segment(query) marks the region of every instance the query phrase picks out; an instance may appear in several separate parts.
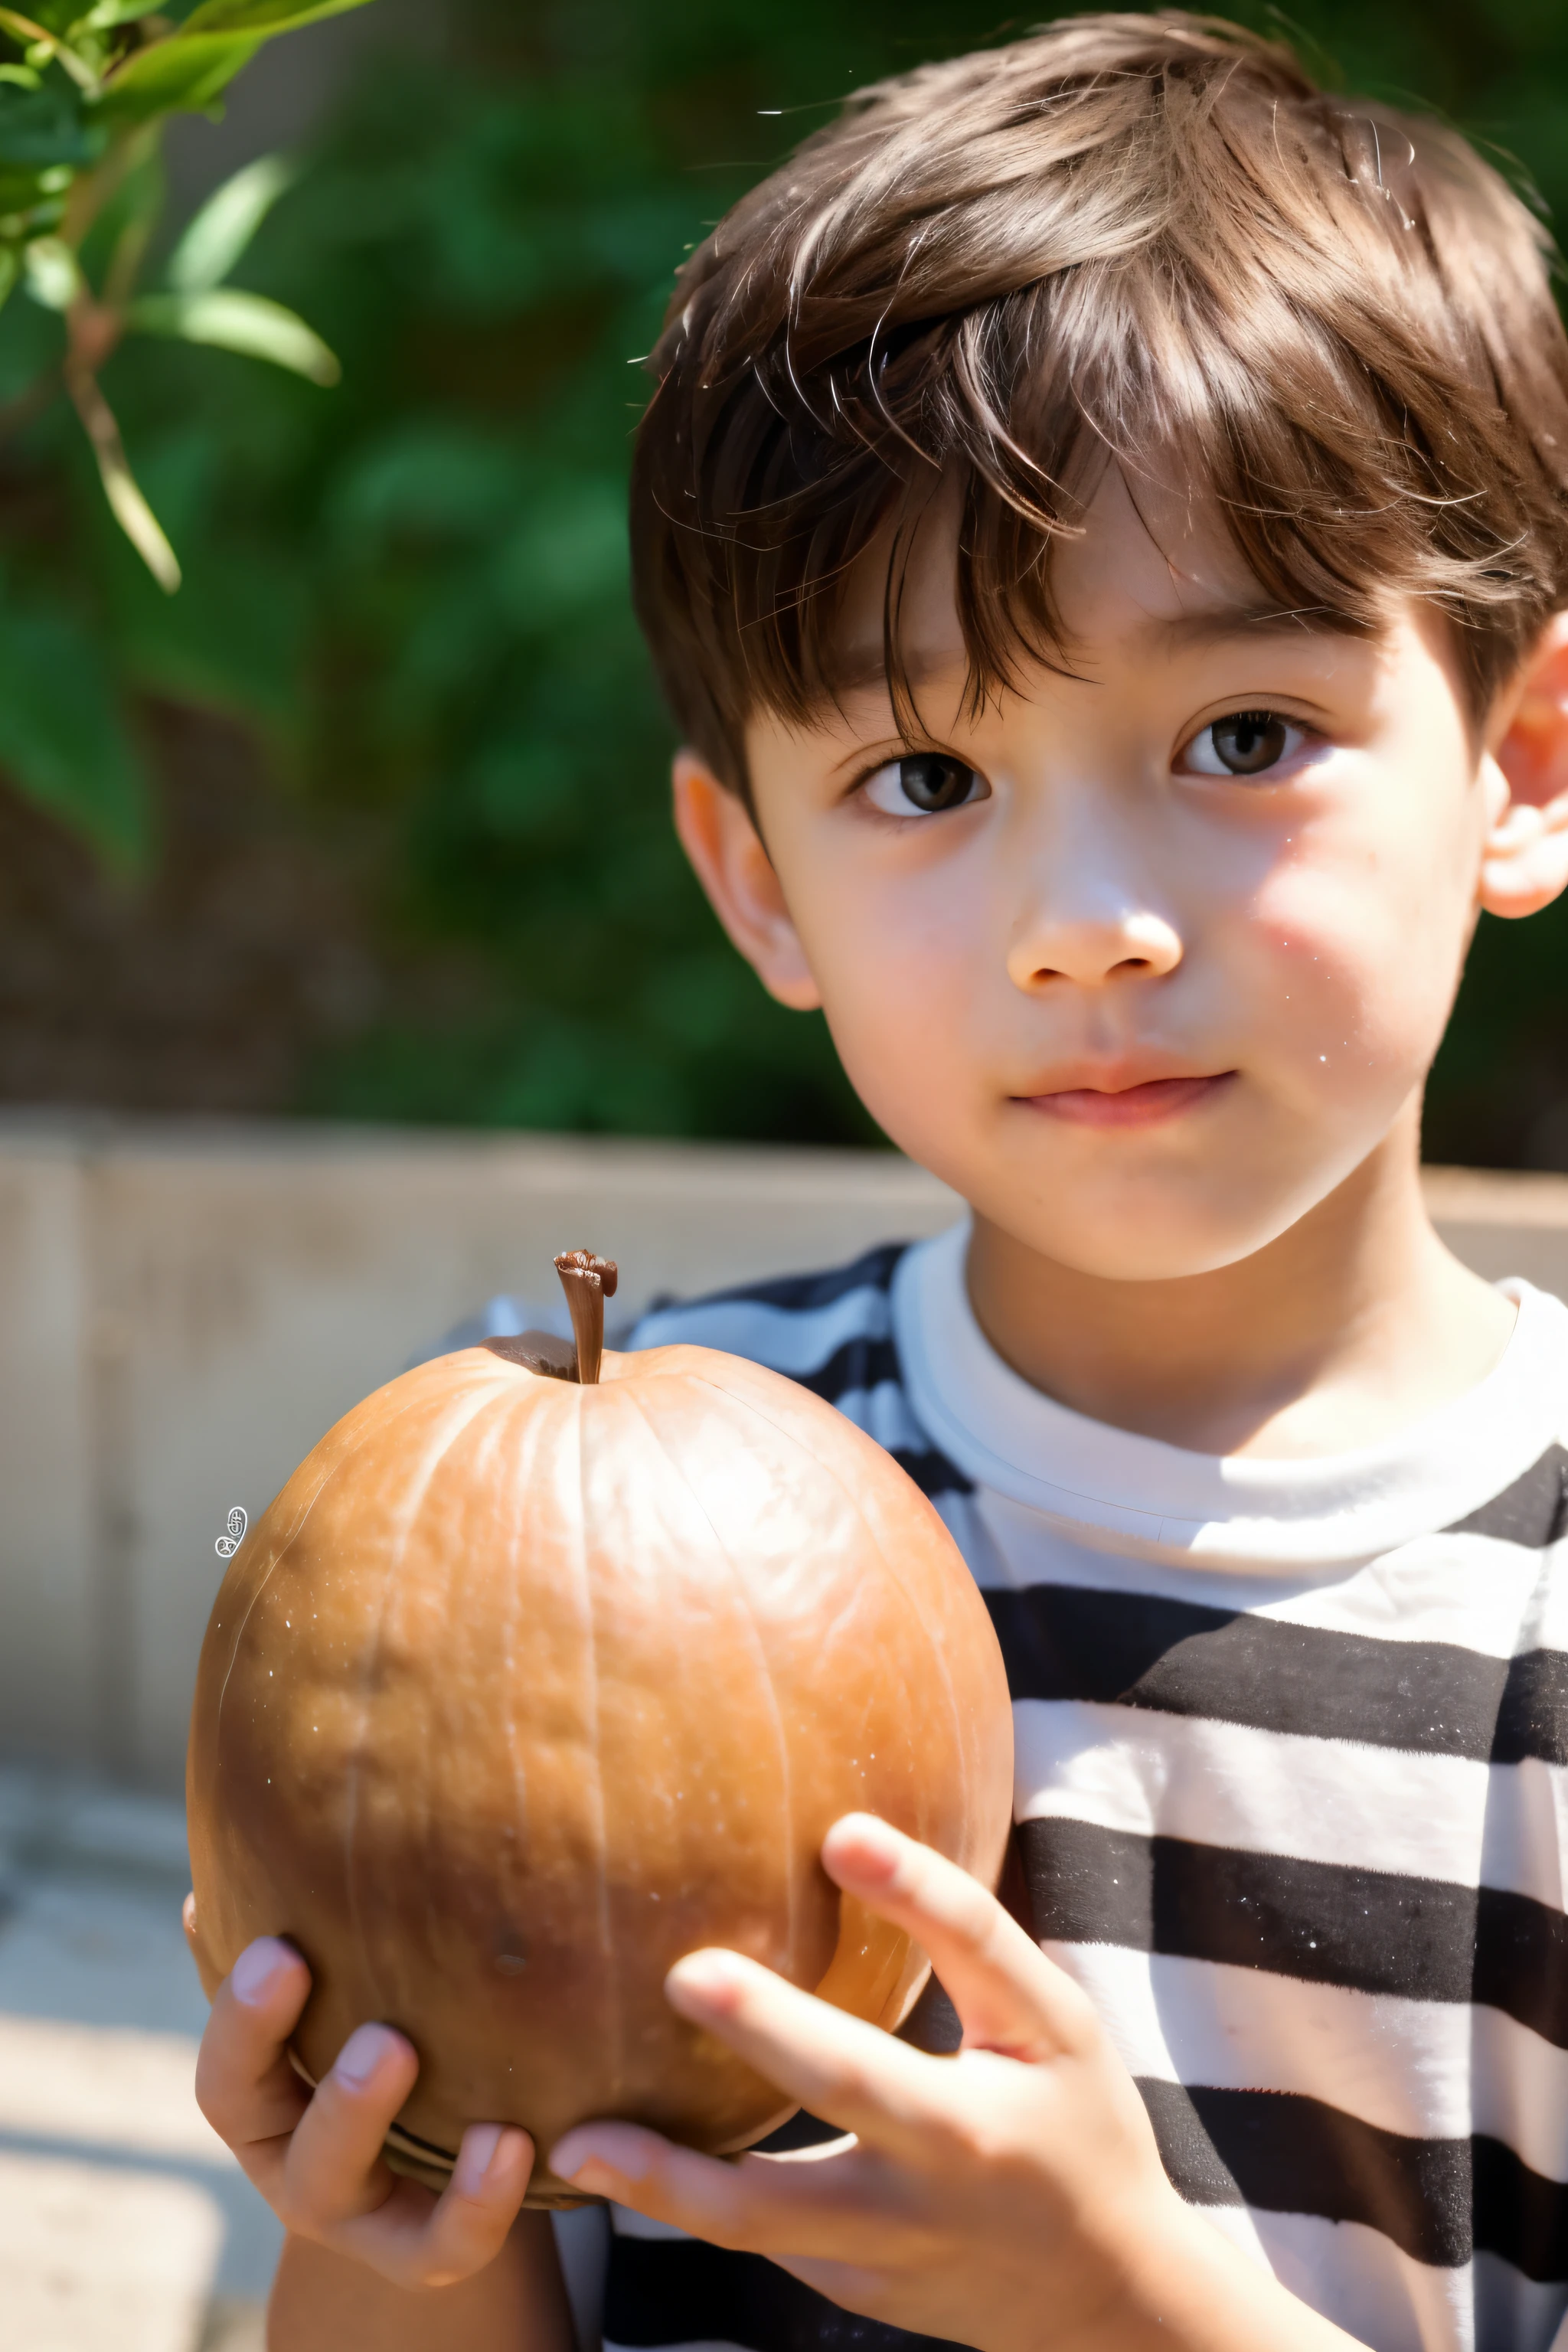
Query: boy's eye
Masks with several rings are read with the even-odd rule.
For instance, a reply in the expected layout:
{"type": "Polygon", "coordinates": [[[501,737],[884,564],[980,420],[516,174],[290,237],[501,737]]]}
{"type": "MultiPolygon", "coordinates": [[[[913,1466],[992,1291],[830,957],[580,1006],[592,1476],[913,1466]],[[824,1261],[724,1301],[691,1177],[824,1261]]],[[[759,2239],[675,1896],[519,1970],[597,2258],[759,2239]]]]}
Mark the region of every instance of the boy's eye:
{"type": "Polygon", "coordinates": [[[1262,709],[1230,713],[1201,730],[1186,747],[1183,763],[1192,772],[1247,777],[1264,775],[1297,752],[1306,740],[1306,730],[1273,712],[1262,709]]]}
{"type": "Polygon", "coordinates": [[[988,795],[987,788],[976,772],[947,754],[909,754],[878,770],[862,787],[868,803],[883,813],[898,816],[943,813],[988,795]]]}

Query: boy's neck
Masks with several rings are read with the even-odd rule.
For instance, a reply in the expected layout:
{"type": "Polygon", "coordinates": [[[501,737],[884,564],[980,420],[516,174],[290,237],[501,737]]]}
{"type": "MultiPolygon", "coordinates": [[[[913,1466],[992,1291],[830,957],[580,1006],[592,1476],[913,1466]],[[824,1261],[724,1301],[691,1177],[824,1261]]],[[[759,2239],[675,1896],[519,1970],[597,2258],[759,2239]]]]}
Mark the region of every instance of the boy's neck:
{"type": "Polygon", "coordinates": [[[1058,1402],[1104,1423],[1201,1453],[1284,1458],[1318,1457],[1374,1444],[1478,1385],[1502,1355],[1515,1318],[1513,1304],[1456,1261],[1435,1234],[1422,1202],[1417,1162],[1417,1108],[1335,1192],[1262,1252],[1210,1274],[1161,1281],[1119,1281],[1084,1274],[1043,1256],[977,1215],[967,1265],[970,1297],[984,1333],[1012,1369],[1058,1402]]]}

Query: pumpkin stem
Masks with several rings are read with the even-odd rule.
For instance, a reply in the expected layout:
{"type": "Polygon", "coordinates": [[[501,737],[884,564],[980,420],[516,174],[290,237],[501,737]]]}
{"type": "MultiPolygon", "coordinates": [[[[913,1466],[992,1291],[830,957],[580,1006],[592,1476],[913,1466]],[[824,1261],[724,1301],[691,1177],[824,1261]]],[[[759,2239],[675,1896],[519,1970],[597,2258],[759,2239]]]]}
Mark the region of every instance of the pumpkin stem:
{"type": "Polygon", "coordinates": [[[618,1279],[616,1265],[586,1250],[573,1250],[558,1254],[553,1261],[565,1294],[572,1319],[577,1359],[577,1381],[583,1385],[598,1383],[603,1349],[605,1298],[615,1296],[618,1279]]]}

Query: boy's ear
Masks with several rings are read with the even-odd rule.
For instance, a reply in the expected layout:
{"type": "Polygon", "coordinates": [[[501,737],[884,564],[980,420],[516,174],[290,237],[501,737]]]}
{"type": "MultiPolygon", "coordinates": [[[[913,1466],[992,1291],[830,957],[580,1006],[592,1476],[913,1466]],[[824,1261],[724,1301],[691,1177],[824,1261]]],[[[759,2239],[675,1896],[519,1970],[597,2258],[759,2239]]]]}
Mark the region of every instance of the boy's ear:
{"type": "Polygon", "coordinates": [[[685,747],[675,757],[672,773],[675,825],[683,847],[726,932],[775,999],[793,1009],[813,1010],[822,1003],[773,868],[753,821],[737,793],[726,788],[696,751],[685,747]]]}
{"type": "Polygon", "coordinates": [[[1482,769],[1489,801],[1489,821],[1479,892],[1480,906],[1496,915],[1513,918],[1532,914],[1554,900],[1568,885],[1568,614],[1558,614],[1546,626],[1500,714],[1501,733],[1489,749],[1482,769]]]}

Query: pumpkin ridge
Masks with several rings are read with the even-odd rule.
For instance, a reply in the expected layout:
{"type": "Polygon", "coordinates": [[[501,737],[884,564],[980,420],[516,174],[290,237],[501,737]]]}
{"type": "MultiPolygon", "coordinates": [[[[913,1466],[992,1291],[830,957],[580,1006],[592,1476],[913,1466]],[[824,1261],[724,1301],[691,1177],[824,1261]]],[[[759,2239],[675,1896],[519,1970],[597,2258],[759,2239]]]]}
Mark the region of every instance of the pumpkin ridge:
{"type": "MultiPolygon", "coordinates": [[[[430,1475],[432,1482],[439,1470],[453,1475],[471,1475],[470,1464],[482,1466],[488,1448],[499,1445],[517,1400],[508,1390],[482,1401],[478,1410],[463,1423],[445,1448],[430,1475]],[[458,1446],[467,1446],[467,1454],[458,1457],[458,1446]]],[[[468,1599],[467,1574],[470,1557],[466,1549],[448,1565],[443,1593],[444,1612],[449,1620],[467,1613],[462,1605],[468,1599]]],[[[437,1951],[442,1941],[441,1924],[431,1897],[432,1874],[426,1874],[424,1916],[428,1949],[437,1951]]],[[[429,1836],[428,1808],[425,1836],[429,1836]]]]}
{"type": "MultiPolygon", "coordinates": [[[[884,1548],[881,1538],[864,1511],[851,1487],[835,1466],[810,1454],[799,1437],[774,1419],[762,1404],[748,1397],[742,1400],[747,1409],[798,1453],[809,1457],[817,1475],[830,1479],[842,1495],[916,1623],[924,1624],[924,1612],[914,1606],[909,1582],[884,1548]]],[[[969,1743],[963,1734],[964,1716],[954,1690],[945,1647],[928,1638],[927,1648],[938,1663],[955,1734],[955,1753],[966,1755],[969,1743]]],[[[690,1376],[721,1395],[733,1396],[707,1376],[697,1372],[690,1376]]],[[[858,1425],[840,1415],[847,1428],[858,1429],[858,1425]]],[[[908,1702],[909,1683],[900,1675],[908,1702]]],[[[928,1499],[928,1507],[940,1519],[928,1499]]],[[[858,1432],[868,1438],[870,1433],[858,1432]]]]}
{"type": "MultiPolygon", "coordinates": [[[[925,1634],[927,1652],[937,1664],[952,1726],[954,1754],[966,1759],[970,1745],[965,1727],[965,1717],[953,1685],[946,1645],[932,1639],[927,1629],[923,1612],[913,1606],[909,1583],[884,1546],[880,1536],[850,1496],[850,1499],[878,1559],[905,1603],[911,1622],[921,1626],[925,1634]]],[[[924,1839],[929,1825],[922,1822],[919,1834],[924,1839]]],[[[906,1703],[910,1703],[907,1679],[904,1683],[906,1703]]]]}
{"type": "MultiPolygon", "coordinates": [[[[510,1381],[497,1389],[494,1415],[481,1410],[467,1423],[458,1436],[469,1439],[479,1452],[494,1446],[511,1465],[513,1471],[505,1580],[507,1606],[502,1632],[504,1642],[503,1689],[500,1713],[505,1727],[514,1828],[528,1816],[530,1786],[527,1762],[519,1758],[516,1713],[510,1700],[516,1685],[521,1577],[519,1529],[527,1518],[526,1504],[532,1484],[541,1433],[549,1414],[551,1400],[537,1394],[535,1376],[524,1382],[510,1381]]],[[[507,1916],[522,1916],[521,1883],[526,1876],[526,1859],[516,1836],[505,1845],[508,1886],[507,1916]]]]}
{"type": "MultiPolygon", "coordinates": [[[[728,1545],[722,1539],[685,1467],[671,1455],[655,1430],[640,1401],[634,1396],[630,1400],[655,1445],[676,1473],[708,1528],[719,1555],[728,1567],[745,1617],[751,1628],[773,1714],[782,1783],[784,1821],[786,1832],[793,1832],[795,1817],[793,1769],[777,1689],[773,1677],[771,1659],[746,1586],[728,1545]]],[[[790,1979],[794,1982],[798,1939],[798,1906],[794,1870],[786,1873],[786,1928],[790,1979]]],[[[731,1405],[742,1402],[725,1391],[717,1391],[731,1405]]],[[[794,1853],[793,1834],[786,1836],[785,1853],[794,1853]]]]}
{"type": "Polygon", "coordinates": [[[223,1706],[250,1620],[268,1584],[285,1557],[295,1538],[291,1535],[289,1544],[277,1550],[247,1605],[244,1616],[236,1633],[214,1717],[214,1746],[221,1756],[223,1706]]]}
{"type": "MultiPolygon", "coordinates": [[[[357,1446],[344,1451],[322,1467],[308,1500],[303,1503],[283,1539],[276,1547],[271,1562],[247,1605],[245,1615],[236,1634],[214,1718],[214,1748],[221,1748],[222,1710],[227,1689],[251,1616],[271,1578],[303,1534],[312,1511],[331,1485],[341,1475],[358,1450],[357,1446]]],[[[412,1400],[396,1416],[402,1420],[417,1410],[417,1406],[412,1400]]],[[[264,1517],[269,1517],[273,1507],[270,1503],[264,1517]]]]}
{"type": "Polygon", "coordinates": [[[508,1888],[506,1908],[509,1916],[521,1916],[523,1907],[520,1898],[526,1865],[519,1829],[529,1819],[531,1792],[528,1764],[519,1756],[518,1729],[513,1696],[518,1685],[517,1660],[521,1633],[521,1569],[519,1554],[522,1500],[528,1491],[538,1446],[537,1413],[531,1409],[534,1401],[524,1391],[515,1399],[508,1422],[508,1446],[513,1461],[513,1505],[507,1564],[507,1607],[502,1632],[504,1643],[504,1691],[502,1706],[512,1798],[514,1836],[506,1843],[508,1888]],[[515,1442],[510,1434],[513,1424],[520,1424],[515,1442]]]}
{"type": "Polygon", "coordinates": [[[457,1441],[499,1399],[492,1393],[460,1400],[460,1409],[448,1405],[423,1450],[423,1457],[405,1484],[394,1521],[401,1522],[395,1549],[387,1562],[373,1630],[365,1645],[361,1670],[359,1720],[345,1764],[343,1839],[346,1906],[353,1931],[359,1944],[363,1969],[379,2006],[384,2003],[379,1975],[374,1962],[356,1880],[354,1844],[358,1826],[360,1774],[371,1728],[373,1684],[381,1660],[381,1642],[395,1584],[406,1565],[409,1537],[425,1506],[436,1472],[457,1441]]]}
{"type": "Polygon", "coordinates": [[[601,1949],[603,1954],[607,2039],[614,2054],[612,2077],[617,2091],[625,2076],[625,2018],[618,1990],[619,1981],[609,1893],[607,1815],[600,1738],[598,1632],[594,1605],[594,1580],[589,1570],[586,1530],[590,1523],[587,1507],[584,1402],[586,1391],[578,1386],[570,1391],[576,1440],[579,1509],[574,1528],[586,1634],[589,1715],[587,1745],[594,1765],[597,1828],[595,1857],[601,1949]]]}

